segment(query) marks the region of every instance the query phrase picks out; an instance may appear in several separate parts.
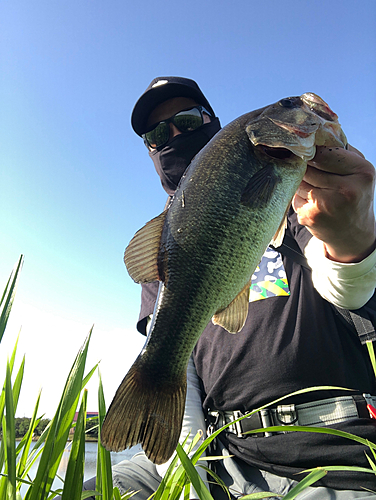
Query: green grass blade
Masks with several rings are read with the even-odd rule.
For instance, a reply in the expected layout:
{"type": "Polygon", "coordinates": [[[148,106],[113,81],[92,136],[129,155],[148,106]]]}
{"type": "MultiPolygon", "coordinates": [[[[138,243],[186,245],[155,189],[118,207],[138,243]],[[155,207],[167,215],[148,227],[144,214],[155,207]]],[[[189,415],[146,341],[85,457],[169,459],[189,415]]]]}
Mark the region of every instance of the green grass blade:
{"type": "Polygon", "coordinates": [[[165,490],[162,489],[160,496],[161,500],[173,500],[180,499],[182,493],[185,485],[189,483],[189,479],[188,478],[185,470],[183,466],[179,465],[175,471],[171,475],[166,484],[165,490]]]}
{"type": "Polygon", "coordinates": [[[251,434],[259,432],[309,432],[327,434],[333,435],[338,437],[342,437],[359,443],[367,446],[372,449],[376,449],[376,445],[368,440],[353,434],[325,427],[296,426],[276,426],[255,430],[250,431],[243,434],[251,434]]]}
{"type": "Polygon", "coordinates": [[[13,303],[18,283],[20,272],[22,268],[23,262],[23,255],[21,255],[17,265],[15,267],[11,274],[1,299],[0,306],[0,342],[2,340],[10,313],[13,303]]]}
{"type": "MultiPolygon", "coordinates": [[[[17,476],[20,478],[24,478],[24,475],[27,474],[28,470],[26,466],[31,444],[34,431],[39,421],[37,418],[37,414],[39,406],[40,400],[41,392],[39,392],[38,396],[28,430],[21,443],[22,445],[22,454],[18,462],[17,467],[17,476]]],[[[17,489],[20,489],[22,483],[18,481],[17,489]]]]}
{"type": "MultiPolygon", "coordinates": [[[[188,481],[185,471],[182,465],[177,466],[179,458],[177,454],[175,453],[166,472],[163,477],[161,482],[157,490],[150,498],[153,498],[153,500],[171,500],[179,498],[184,487],[184,486],[188,481]]],[[[187,436],[181,446],[185,446],[188,440],[189,436],[187,436]]]]}
{"type": "Polygon", "coordinates": [[[5,419],[6,425],[6,444],[7,466],[8,479],[7,483],[7,499],[12,500],[16,500],[16,467],[15,424],[14,399],[14,393],[12,388],[10,367],[8,360],[7,366],[5,392],[5,399],[6,415],[5,419]]]}
{"type": "Polygon", "coordinates": [[[119,491],[117,487],[115,488],[114,489],[113,494],[114,500],[121,500],[121,496],[119,491]]]}
{"type": "Polygon", "coordinates": [[[94,373],[97,369],[98,368],[98,364],[96,364],[85,377],[82,384],[82,390],[83,390],[91,378],[94,373]]]}
{"type": "Polygon", "coordinates": [[[282,495],[271,492],[258,492],[248,495],[243,496],[242,495],[241,500],[261,500],[265,498],[272,498],[281,497],[282,499],[282,495]]]}
{"type": "MultiPolygon", "coordinates": [[[[203,433],[201,430],[199,430],[194,437],[189,445],[186,450],[186,452],[189,456],[190,451],[191,452],[193,448],[194,449],[198,442],[202,439],[203,433]]],[[[184,444],[183,442],[183,446],[184,448],[184,444]]]]}
{"type": "Polygon", "coordinates": [[[77,356],[70,372],[57,410],[49,426],[43,450],[34,482],[32,487],[28,492],[24,500],[43,500],[48,497],[54,479],[56,474],[65,448],[72,423],[77,407],[81,391],[84,372],[91,332],[91,330],[77,356]]]}
{"type": "MultiPolygon", "coordinates": [[[[33,448],[30,452],[27,459],[26,469],[29,470],[31,467],[36,461],[40,456],[43,451],[43,446],[49,432],[50,423],[44,430],[41,435],[35,443],[33,448]]],[[[38,420],[38,424],[42,418],[41,416],[38,420]]]]}
{"type": "MultiPolygon", "coordinates": [[[[220,486],[227,495],[229,499],[230,500],[230,494],[224,482],[214,471],[207,467],[202,465],[199,466],[206,471],[208,479],[208,483],[211,476],[213,478],[215,483],[220,486]]],[[[213,480],[209,482],[213,483],[213,480]]],[[[222,457],[225,458],[227,457],[222,457]]]]}
{"type": "MultiPolygon", "coordinates": [[[[2,421],[4,413],[5,407],[5,388],[6,382],[4,381],[3,387],[3,391],[1,392],[0,399],[0,421],[2,421]]],[[[9,363],[10,371],[11,375],[12,375],[14,367],[15,360],[17,349],[19,339],[18,335],[9,363]]],[[[3,470],[5,457],[4,446],[4,440],[1,441],[0,450],[0,471],[3,470]]]]}
{"type": "Polygon", "coordinates": [[[12,354],[10,358],[9,365],[10,363],[11,375],[13,372],[13,370],[16,356],[17,352],[18,344],[20,335],[20,331],[19,333],[16,340],[15,345],[13,349],[12,354]]]}
{"type": "MultiPolygon", "coordinates": [[[[166,498],[167,498],[172,486],[173,476],[175,476],[175,484],[178,480],[177,475],[177,471],[174,472],[176,465],[178,461],[178,456],[175,454],[158,488],[153,497],[154,500],[161,500],[165,493],[166,498]]],[[[184,469],[182,467],[180,472],[184,473],[184,469]]]]}
{"type": "MultiPolygon", "coordinates": [[[[365,468],[364,467],[350,466],[326,466],[321,468],[319,468],[329,472],[329,471],[333,471],[342,472],[340,471],[349,472],[355,472],[370,473],[375,475],[376,473],[374,470],[365,468]]],[[[304,472],[312,471],[317,469],[308,469],[304,472]]]]}
{"type": "Polygon", "coordinates": [[[370,465],[370,466],[375,473],[376,471],[376,466],[375,462],[371,460],[371,459],[368,455],[367,453],[366,456],[366,457],[370,465]]]}
{"type": "Polygon", "coordinates": [[[82,499],[80,500],[85,500],[87,498],[94,496],[94,497],[98,496],[99,497],[101,496],[98,492],[90,490],[86,490],[88,491],[84,491],[81,493],[81,497],[77,497],[80,498],[82,499]]]}
{"type": "Polygon", "coordinates": [[[161,500],[180,500],[184,488],[189,482],[186,472],[183,466],[181,464],[174,472],[167,483],[165,491],[162,491],[161,500]]]}
{"type": "Polygon", "coordinates": [[[372,452],[373,460],[369,457],[367,453],[366,452],[366,457],[371,466],[372,470],[376,470],[376,453],[374,449],[370,448],[371,454],[372,452]]]}
{"type": "Polygon", "coordinates": [[[86,423],[87,401],[87,392],[85,389],[83,396],[77,420],[70,454],[65,479],[62,500],[70,500],[73,498],[79,498],[82,491],[84,473],[85,457],[85,435],[86,423]]]}
{"type": "Polygon", "coordinates": [[[5,468],[3,465],[3,472],[2,476],[0,480],[0,499],[6,498],[6,492],[8,479],[7,472],[7,464],[6,457],[7,449],[6,445],[7,439],[7,432],[6,425],[5,416],[3,416],[2,421],[2,443],[1,441],[2,452],[4,456],[4,458],[5,468]]]}
{"type": "MultiPolygon", "coordinates": [[[[6,378],[4,386],[4,390],[0,404],[1,408],[0,411],[3,416],[4,412],[4,403],[5,401],[6,417],[3,426],[3,432],[5,429],[6,438],[2,440],[0,451],[0,465],[2,471],[6,458],[6,472],[8,473],[7,486],[7,498],[16,498],[15,487],[16,489],[16,462],[15,427],[15,411],[18,403],[24,370],[24,358],[18,371],[13,387],[12,386],[11,378],[15,355],[15,348],[11,360],[7,362],[6,378]]],[[[4,495],[3,483],[3,479],[0,490],[4,495]]]]}
{"type": "Polygon", "coordinates": [[[374,348],[373,343],[372,341],[366,341],[366,344],[371,362],[374,371],[375,377],[376,375],[376,360],[374,348]]]}
{"type": "Polygon", "coordinates": [[[97,466],[97,471],[96,490],[102,493],[103,500],[113,500],[113,495],[112,471],[111,464],[111,457],[110,452],[103,447],[101,443],[101,432],[106,413],[106,409],[102,381],[100,371],[98,371],[99,375],[98,402],[98,416],[99,428],[98,443],[97,466]]]}
{"type": "MultiPolygon", "coordinates": [[[[6,383],[4,380],[3,391],[1,392],[0,399],[0,421],[2,421],[4,415],[5,403],[5,387],[6,383]]],[[[14,365],[14,363],[16,355],[18,342],[18,338],[17,337],[16,343],[13,350],[12,355],[9,361],[9,365],[10,373],[12,376],[14,365]]],[[[5,457],[5,451],[4,447],[5,445],[4,440],[1,441],[0,450],[0,471],[3,470],[5,457]]],[[[23,367],[22,369],[22,374],[23,372],[23,367]]],[[[20,374],[20,369],[19,372],[20,374]]],[[[1,492],[1,487],[0,490],[1,492]]]]}
{"type": "Polygon", "coordinates": [[[293,500],[297,495],[303,491],[309,486],[313,484],[326,475],[326,470],[322,469],[316,469],[313,471],[295,486],[284,498],[284,500],[293,500]]]}
{"type": "Polygon", "coordinates": [[[118,497],[116,496],[119,492],[120,497],[119,498],[122,500],[128,500],[137,494],[140,490],[136,491],[128,491],[121,495],[120,495],[119,491],[117,487],[114,487],[114,495],[115,499],[117,500],[118,497]]]}
{"type": "Polygon", "coordinates": [[[13,386],[13,400],[14,410],[16,413],[16,411],[18,404],[20,392],[24,374],[25,361],[25,357],[24,356],[16,376],[13,386]]]}
{"type": "Polygon", "coordinates": [[[193,464],[189,458],[180,444],[178,444],[176,451],[183,466],[195,490],[198,495],[200,500],[213,500],[213,498],[199,475],[196,470],[193,464]]]}

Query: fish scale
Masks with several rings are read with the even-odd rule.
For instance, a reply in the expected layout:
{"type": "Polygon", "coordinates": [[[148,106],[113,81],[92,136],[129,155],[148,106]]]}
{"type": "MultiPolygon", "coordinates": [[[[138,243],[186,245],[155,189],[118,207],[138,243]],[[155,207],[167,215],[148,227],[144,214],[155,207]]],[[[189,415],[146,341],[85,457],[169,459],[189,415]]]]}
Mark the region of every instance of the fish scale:
{"type": "Polygon", "coordinates": [[[166,462],[175,450],[181,430],[186,394],[186,371],[189,358],[199,337],[210,320],[232,333],[240,332],[247,318],[251,277],[269,243],[281,244],[284,230],[284,217],[306,170],[307,161],[313,157],[317,143],[345,147],[346,139],[335,115],[321,98],[310,93],[299,97],[286,98],[270,106],[241,116],[217,133],[193,160],[185,173],[167,210],[144,226],[132,239],[126,250],[124,260],[131,276],[137,283],[159,280],[161,284],[146,344],[121,384],[108,411],[101,433],[102,444],[109,450],[118,451],[140,442],[146,454],[156,464],[166,462]]]}

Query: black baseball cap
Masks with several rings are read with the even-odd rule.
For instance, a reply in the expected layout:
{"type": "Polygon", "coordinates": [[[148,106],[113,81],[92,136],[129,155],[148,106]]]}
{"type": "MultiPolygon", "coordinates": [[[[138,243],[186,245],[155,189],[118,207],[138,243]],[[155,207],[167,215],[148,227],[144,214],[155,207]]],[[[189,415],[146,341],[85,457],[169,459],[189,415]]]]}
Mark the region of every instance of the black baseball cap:
{"type": "Polygon", "coordinates": [[[134,107],[131,118],[131,123],[135,132],[140,136],[147,131],[146,123],[150,114],[158,105],[167,100],[176,97],[188,97],[194,99],[197,103],[202,105],[214,116],[216,115],[196,82],[190,79],[182,77],[176,77],[170,76],[168,77],[158,77],[152,80],[146,90],[138,100],[134,107]]]}

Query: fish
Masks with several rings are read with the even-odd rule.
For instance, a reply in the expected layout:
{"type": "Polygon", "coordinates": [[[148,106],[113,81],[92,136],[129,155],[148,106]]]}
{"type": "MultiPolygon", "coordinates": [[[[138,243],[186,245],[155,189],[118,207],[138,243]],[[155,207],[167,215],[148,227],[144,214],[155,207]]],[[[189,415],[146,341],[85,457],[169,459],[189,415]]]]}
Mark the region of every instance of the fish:
{"type": "Polygon", "coordinates": [[[219,131],[194,158],[186,170],[168,207],[136,233],[125,250],[124,259],[129,274],[136,283],[161,282],[151,325],[145,345],[120,385],[109,408],[101,430],[101,442],[107,450],[120,451],[140,443],[148,458],[156,464],[166,463],[175,451],[181,431],[186,395],[186,374],[188,361],[198,339],[210,321],[231,333],[242,331],[248,314],[249,292],[252,275],[269,243],[279,247],[283,239],[286,217],[294,195],[306,172],[307,162],[313,158],[318,145],[346,148],[347,140],[336,115],[320,97],[311,92],[299,96],[284,98],[273,104],[240,116],[219,131]]]}

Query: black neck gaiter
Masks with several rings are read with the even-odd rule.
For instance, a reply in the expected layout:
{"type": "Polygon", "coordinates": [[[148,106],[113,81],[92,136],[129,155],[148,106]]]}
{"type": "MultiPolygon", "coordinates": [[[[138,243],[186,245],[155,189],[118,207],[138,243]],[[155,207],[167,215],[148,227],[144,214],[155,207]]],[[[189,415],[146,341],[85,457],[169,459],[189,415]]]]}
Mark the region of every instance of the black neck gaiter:
{"type": "Polygon", "coordinates": [[[153,162],[157,172],[160,177],[162,185],[165,190],[169,195],[173,195],[179,183],[181,177],[193,158],[209,141],[221,128],[220,123],[218,118],[214,118],[210,123],[205,124],[196,130],[188,133],[178,135],[171,140],[164,148],[159,151],[150,151],[149,154],[153,162]]]}

